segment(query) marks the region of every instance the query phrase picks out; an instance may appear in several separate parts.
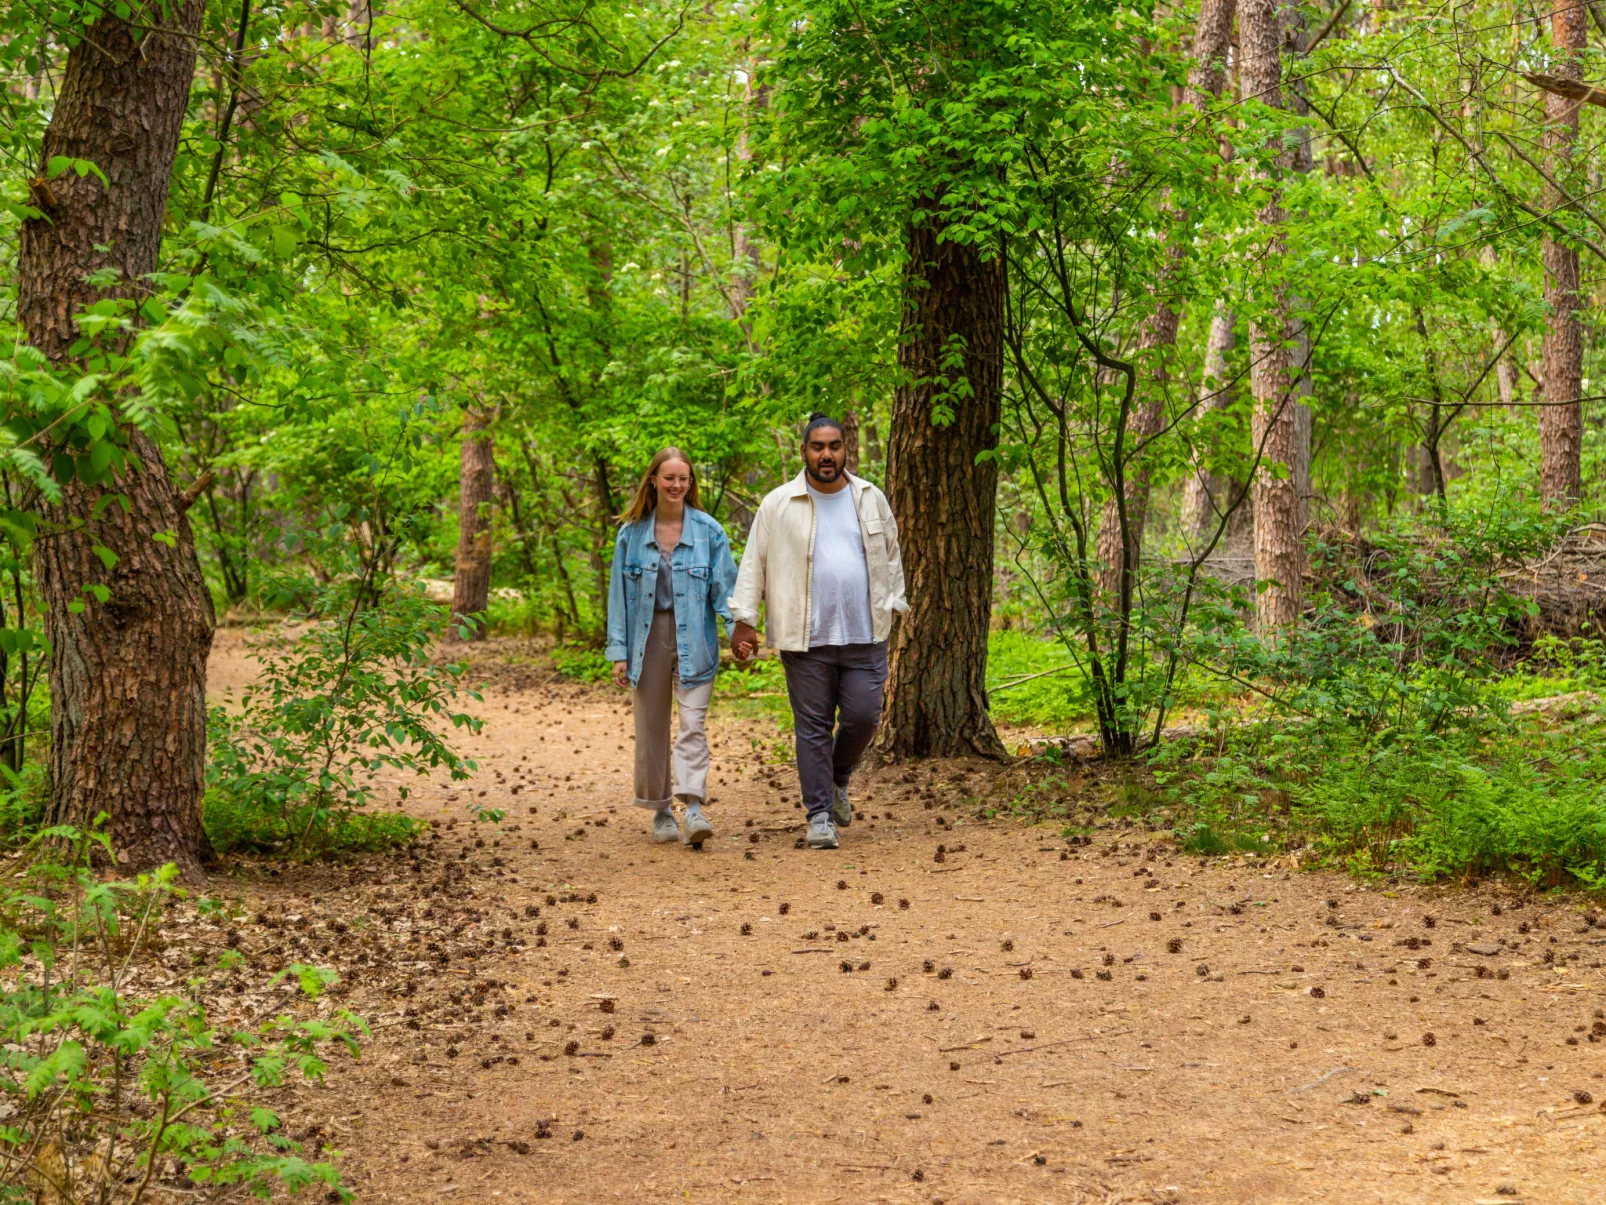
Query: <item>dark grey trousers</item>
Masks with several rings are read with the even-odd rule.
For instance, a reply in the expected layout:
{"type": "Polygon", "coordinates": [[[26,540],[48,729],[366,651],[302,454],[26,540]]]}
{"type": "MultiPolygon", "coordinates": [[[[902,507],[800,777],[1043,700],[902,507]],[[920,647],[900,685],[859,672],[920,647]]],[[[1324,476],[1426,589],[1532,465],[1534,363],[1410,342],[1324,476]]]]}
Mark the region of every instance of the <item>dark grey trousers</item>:
{"type": "Polygon", "coordinates": [[[826,646],[802,652],[781,652],[794,719],[796,758],[803,802],[809,817],[828,810],[833,801],[833,785],[845,786],[872,738],[880,720],[888,668],[886,642],[871,644],[826,646]]]}

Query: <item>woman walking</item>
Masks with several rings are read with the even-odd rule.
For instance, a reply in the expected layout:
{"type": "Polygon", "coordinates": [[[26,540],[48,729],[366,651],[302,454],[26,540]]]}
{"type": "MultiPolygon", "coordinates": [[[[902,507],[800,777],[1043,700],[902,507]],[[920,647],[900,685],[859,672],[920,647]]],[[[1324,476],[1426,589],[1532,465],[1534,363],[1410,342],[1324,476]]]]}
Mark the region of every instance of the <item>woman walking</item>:
{"type": "Polygon", "coordinates": [[[652,838],[662,843],[680,839],[698,848],[713,832],[703,812],[710,753],[704,727],[719,659],[716,614],[730,624],[728,601],[737,575],[727,536],[720,524],[701,509],[696,476],[690,458],[677,447],[665,447],[655,455],[623,515],[611,570],[606,655],[614,664],[615,682],[632,687],[635,724],[635,805],[653,810],[652,838]],[[671,742],[670,698],[678,705],[679,726],[671,742]],[[677,825],[672,807],[677,798],[684,804],[683,822],[677,825]]]}

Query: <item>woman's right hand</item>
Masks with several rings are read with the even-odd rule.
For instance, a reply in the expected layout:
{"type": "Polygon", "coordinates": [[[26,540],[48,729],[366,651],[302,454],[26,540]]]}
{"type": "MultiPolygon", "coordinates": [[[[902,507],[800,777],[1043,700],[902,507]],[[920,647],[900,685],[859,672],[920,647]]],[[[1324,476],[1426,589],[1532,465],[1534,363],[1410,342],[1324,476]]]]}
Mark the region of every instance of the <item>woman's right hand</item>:
{"type": "Polygon", "coordinates": [[[613,664],[613,679],[617,686],[624,687],[628,685],[628,663],[624,661],[618,661],[613,664]]]}

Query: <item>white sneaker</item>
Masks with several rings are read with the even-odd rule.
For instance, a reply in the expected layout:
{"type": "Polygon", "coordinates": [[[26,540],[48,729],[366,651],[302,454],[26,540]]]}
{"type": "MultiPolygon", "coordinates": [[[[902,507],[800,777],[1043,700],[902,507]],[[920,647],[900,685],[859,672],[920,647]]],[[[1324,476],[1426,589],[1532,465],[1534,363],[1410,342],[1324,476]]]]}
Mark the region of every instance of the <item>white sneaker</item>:
{"type": "Polygon", "coordinates": [[[839,844],[837,831],[829,813],[821,813],[809,818],[806,834],[806,846],[812,849],[837,849],[839,844]]]}
{"type": "Polygon", "coordinates": [[[655,813],[653,821],[652,834],[654,842],[659,843],[676,842],[680,837],[680,830],[673,813],[668,807],[655,813]]]}
{"type": "Polygon", "coordinates": [[[686,807],[682,840],[695,848],[700,848],[702,844],[713,832],[712,826],[704,816],[699,805],[691,804],[686,807]]]}
{"type": "Polygon", "coordinates": [[[833,785],[833,800],[830,811],[833,820],[838,827],[845,828],[851,825],[853,817],[853,811],[847,787],[833,785]]]}

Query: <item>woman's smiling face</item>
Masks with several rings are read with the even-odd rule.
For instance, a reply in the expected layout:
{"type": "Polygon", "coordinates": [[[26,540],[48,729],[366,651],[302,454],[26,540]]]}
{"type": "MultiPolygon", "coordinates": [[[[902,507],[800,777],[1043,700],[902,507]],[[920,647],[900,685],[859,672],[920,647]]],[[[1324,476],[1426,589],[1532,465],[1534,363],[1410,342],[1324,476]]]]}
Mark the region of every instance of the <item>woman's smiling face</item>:
{"type": "Polygon", "coordinates": [[[674,502],[683,502],[691,486],[691,467],[682,460],[672,458],[664,461],[653,478],[653,483],[659,499],[674,502]]]}

